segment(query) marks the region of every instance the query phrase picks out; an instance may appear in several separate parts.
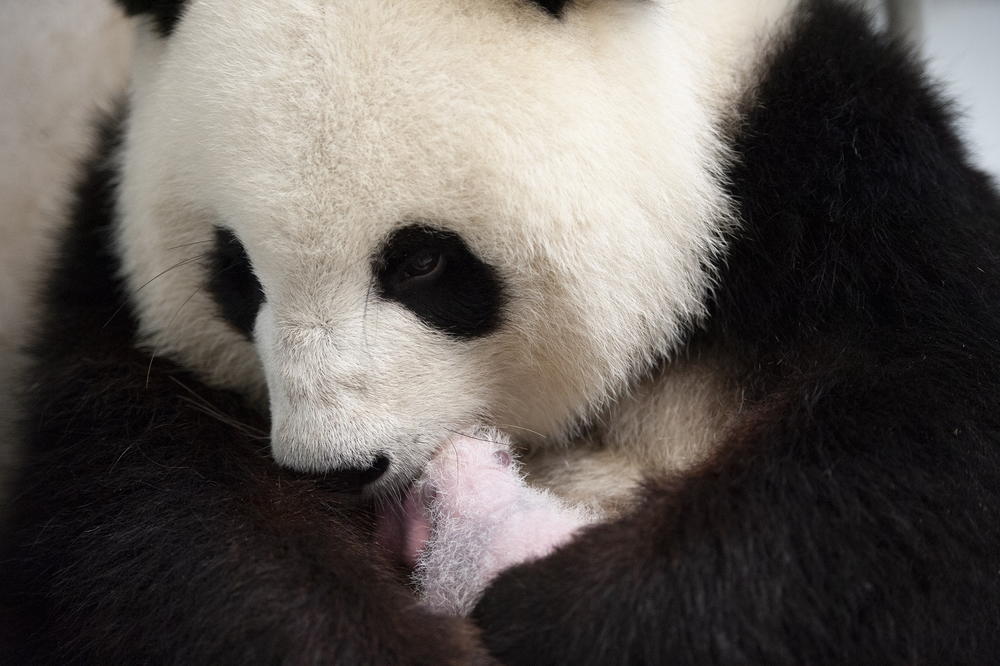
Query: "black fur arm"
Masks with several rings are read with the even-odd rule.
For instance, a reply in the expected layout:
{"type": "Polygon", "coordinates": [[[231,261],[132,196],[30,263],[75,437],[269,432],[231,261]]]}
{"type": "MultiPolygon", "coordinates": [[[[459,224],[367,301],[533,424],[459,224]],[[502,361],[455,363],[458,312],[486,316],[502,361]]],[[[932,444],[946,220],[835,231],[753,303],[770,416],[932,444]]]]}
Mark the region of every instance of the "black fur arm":
{"type": "Polygon", "coordinates": [[[651,483],[641,508],[620,523],[596,527],[550,558],[506,572],[487,593],[474,614],[493,653],[510,664],[811,663],[996,663],[1000,650],[1000,202],[989,180],[970,166],[944,105],[906,51],[872,30],[864,16],[843,4],[819,0],[806,6],[763,70],[739,131],[729,181],[744,224],[732,237],[705,332],[697,343],[733,361],[747,404],[719,457],[691,477],[651,483]]]}
{"type": "Polygon", "coordinates": [[[624,521],[595,528],[550,558],[509,571],[492,586],[474,613],[492,653],[508,664],[648,664],[991,663],[1000,653],[1000,463],[996,440],[984,437],[982,427],[997,429],[996,419],[977,428],[951,410],[914,402],[907,374],[889,371],[885,380],[802,381],[783,396],[745,416],[739,447],[689,479],[649,487],[643,507],[624,521]]]}

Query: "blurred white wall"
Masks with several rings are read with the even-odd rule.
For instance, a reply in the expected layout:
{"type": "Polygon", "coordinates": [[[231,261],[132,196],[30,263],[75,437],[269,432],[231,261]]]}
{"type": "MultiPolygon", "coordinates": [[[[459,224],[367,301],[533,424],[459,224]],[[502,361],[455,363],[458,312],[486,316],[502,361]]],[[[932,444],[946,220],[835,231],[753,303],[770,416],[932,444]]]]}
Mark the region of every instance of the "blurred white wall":
{"type": "Polygon", "coordinates": [[[980,165],[1000,179],[1000,0],[907,0],[920,4],[923,14],[923,50],[930,63],[932,73],[945,85],[945,89],[956,99],[963,114],[962,128],[980,165]]]}

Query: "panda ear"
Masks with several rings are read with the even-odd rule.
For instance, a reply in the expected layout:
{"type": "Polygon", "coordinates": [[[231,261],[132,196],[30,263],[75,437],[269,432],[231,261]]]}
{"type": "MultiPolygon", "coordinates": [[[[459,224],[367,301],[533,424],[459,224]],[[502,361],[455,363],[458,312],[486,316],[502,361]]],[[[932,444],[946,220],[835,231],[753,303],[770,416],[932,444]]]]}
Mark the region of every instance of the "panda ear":
{"type": "Polygon", "coordinates": [[[560,17],[566,5],[570,4],[572,0],[530,0],[535,4],[554,17],[560,17]]]}
{"type": "Polygon", "coordinates": [[[179,20],[186,4],[186,0],[116,0],[129,16],[147,15],[153,19],[156,28],[162,36],[166,37],[170,34],[179,20]]]}

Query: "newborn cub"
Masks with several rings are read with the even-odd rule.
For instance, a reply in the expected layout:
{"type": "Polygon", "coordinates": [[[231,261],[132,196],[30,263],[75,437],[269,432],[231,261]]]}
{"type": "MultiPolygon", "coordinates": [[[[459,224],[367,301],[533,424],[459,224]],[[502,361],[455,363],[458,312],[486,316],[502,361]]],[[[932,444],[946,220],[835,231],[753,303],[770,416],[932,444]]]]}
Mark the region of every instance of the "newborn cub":
{"type": "Polygon", "coordinates": [[[380,526],[379,541],[413,567],[414,579],[424,603],[434,611],[462,615],[471,611],[481,594],[498,573],[518,563],[544,556],[569,540],[577,530],[595,520],[596,516],[582,509],[568,506],[551,494],[527,485],[507,439],[495,430],[481,429],[471,435],[459,435],[448,440],[407,495],[401,508],[388,513],[380,526]]]}

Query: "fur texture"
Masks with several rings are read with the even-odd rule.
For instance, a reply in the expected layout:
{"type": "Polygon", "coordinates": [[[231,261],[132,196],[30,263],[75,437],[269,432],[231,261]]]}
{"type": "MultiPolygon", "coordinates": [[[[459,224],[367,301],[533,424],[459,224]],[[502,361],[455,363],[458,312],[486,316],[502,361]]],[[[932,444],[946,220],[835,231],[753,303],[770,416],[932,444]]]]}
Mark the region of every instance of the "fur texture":
{"type": "Polygon", "coordinates": [[[343,2],[252,0],[238,4],[208,1],[192,3],[171,39],[142,39],[123,159],[119,242],[146,343],[225,387],[269,392],[273,452],[280,462],[303,470],[358,467],[386,454],[392,462],[378,490],[404,485],[418,475],[442,439],[485,420],[537,442],[562,443],[658,360],[676,350],[688,326],[704,316],[713,260],[732,220],[720,177],[726,148],[716,128],[736,103],[734,83],[768,24],[736,2],[720,27],[694,7],[603,0],[576,7],[557,23],[524,2],[343,2]],[[372,259],[395,233],[417,222],[457,235],[503,284],[505,327],[471,342],[441,334],[405,305],[373,294],[372,259]],[[244,245],[266,295],[251,344],[218,317],[196,243],[211,238],[216,224],[231,229],[244,245]],[[241,76],[226,75],[237,62],[241,76]]]}
{"type": "Polygon", "coordinates": [[[527,486],[509,444],[501,434],[491,429],[479,429],[469,436],[457,436],[447,441],[408,495],[401,515],[389,524],[401,533],[405,543],[397,547],[414,565],[414,577],[422,602],[433,611],[463,616],[471,611],[488,585],[501,571],[519,563],[543,557],[570,540],[575,533],[595,519],[594,515],[563,503],[549,493],[527,486]]]}
{"type": "Polygon", "coordinates": [[[169,36],[180,19],[188,0],[117,0],[118,4],[125,10],[128,15],[141,15],[148,16],[152,21],[158,33],[164,37],[169,36]]]}
{"type": "Polygon", "coordinates": [[[727,350],[738,363],[745,402],[720,452],[690,475],[650,484],[638,509],[619,522],[597,527],[548,559],[510,570],[491,588],[473,616],[489,631],[487,645],[506,663],[991,663],[1000,653],[1000,583],[994,574],[1000,554],[1000,334],[998,265],[1000,204],[988,177],[970,167],[943,105],[902,50],[868,33],[860,16],[824,1],[805,10],[763,71],[738,138],[731,183],[745,223],[733,239],[705,331],[695,346],[727,350]],[[602,619],[599,640],[589,637],[598,608],[602,619]]]}
{"type": "Polygon", "coordinates": [[[837,2],[812,0],[790,17],[788,2],[577,2],[557,22],[522,2],[192,0],[169,38],[143,34],[121,149],[92,164],[49,287],[27,405],[28,458],[12,523],[4,527],[3,601],[11,648],[20,661],[463,663],[489,654],[506,664],[725,663],[991,663],[1000,653],[1000,423],[999,200],[988,178],[969,166],[943,104],[903,49],[870,29],[863,15],[837,2]],[[543,558],[511,568],[489,587],[467,623],[426,614],[372,541],[368,504],[421,473],[444,439],[482,419],[522,439],[543,481],[618,514],[543,558]],[[500,277],[506,301],[498,330],[470,340],[436,330],[403,304],[372,295],[372,260],[394,232],[418,220],[445,226],[500,277]],[[249,339],[226,321],[208,289],[211,262],[188,244],[211,243],[219,225],[238,237],[266,294],[249,339]],[[386,454],[392,466],[361,496],[354,476],[281,472],[266,457],[267,430],[277,459],[304,470],[356,468],[386,454]]]}
{"type": "Polygon", "coordinates": [[[223,318],[248,338],[252,340],[254,323],[264,300],[263,289],[253,272],[251,263],[244,247],[230,230],[217,228],[211,255],[210,277],[207,286],[219,307],[223,318]]]}
{"type": "Polygon", "coordinates": [[[27,664],[174,663],[488,663],[470,626],[421,612],[385,562],[373,554],[370,520],[338,478],[310,479],[279,471],[267,456],[264,423],[230,394],[211,390],[169,361],[154,361],[134,347],[135,322],[122,285],[115,277],[117,260],[112,251],[114,163],[109,157],[116,133],[108,130],[100,156],[78,190],[74,224],[62,244],[59,267],[45,296],[47,314],[34,347],[34,384],[27,400],[30,463],[24,468],[13,520],[4,527],[2,578],[4,661],[27,664]],[[425,631],[435,632],[435,642],[425,641],[425,631]]]}
{"type": "Polygon", "coordinates": [[[532,2],[545,11],[557,17],[561,15],[567,5],[572,4],[566,0],[531,0],[532,2]]]}
{"type": "Polygon", "coordinates": [[[92,149],[89,141],[95,108],[125,85],[132,30],[128,24],[105,0],[81,0],[68,4],[60,0],[38,0],[28,3],[6,3],[0,23],[0,88],[6,92],[0,105],[0,147],[5,157],[0,173],[0,308],[0,515],[5,511],[8,488],[7,479],[17,460],[15,429],[16,405],[15,389],[26,361],[22,349],[32,332],[34,286],[45,276],[58,225],[65,224],[64,210],[70,185],[76,180],[80,159],[92,149]]]}

